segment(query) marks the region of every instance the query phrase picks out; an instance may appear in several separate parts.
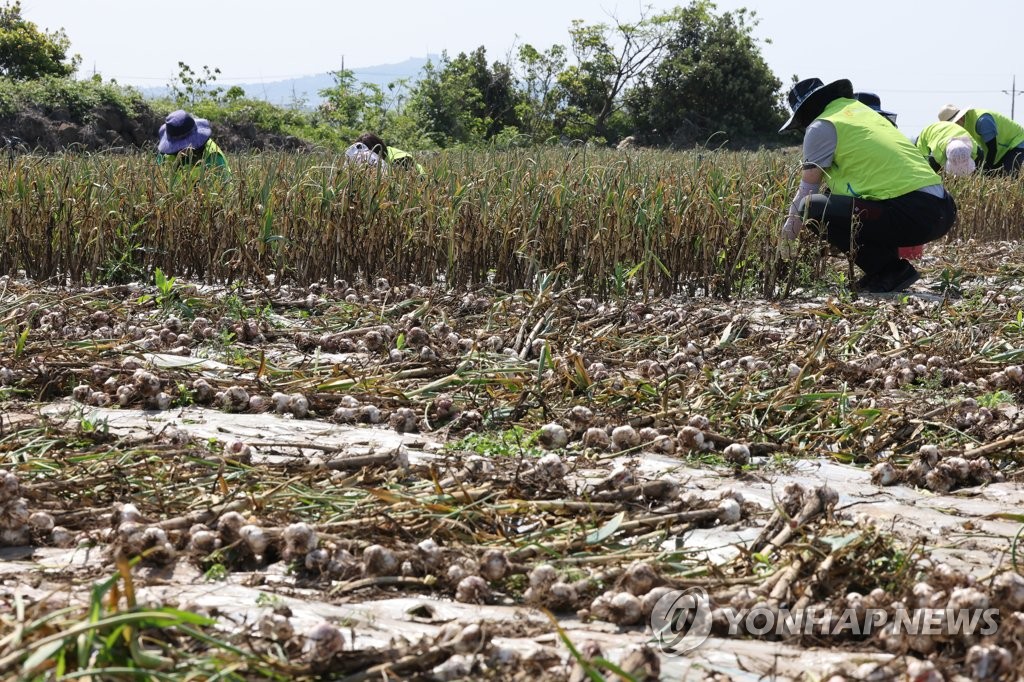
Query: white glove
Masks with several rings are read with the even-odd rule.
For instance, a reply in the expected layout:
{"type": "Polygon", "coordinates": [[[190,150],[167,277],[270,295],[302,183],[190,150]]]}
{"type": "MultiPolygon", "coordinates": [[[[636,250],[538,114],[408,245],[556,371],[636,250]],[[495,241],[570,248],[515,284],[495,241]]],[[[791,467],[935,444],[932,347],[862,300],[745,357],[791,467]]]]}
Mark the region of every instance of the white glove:
{"type": "Polygon", "coordinates": [[[946,157],[947,161],[945,169],[948,174],[954,176],[968,175],[976,170],[976,165],[971,155],[972,147],[971,143],[961,138],[954,138],[947,144],[946,151],[946,157]]]}
{"type": "Polygon", "coordinates": [[[799,249],[799,243],[795,240],[784,238],[779,240],[777,251],[779,258],[786,261],[791,261],[796,257],[799,249]]]}
{"type": "Polygon", "coordinates": [[[800,217],[796,215],[790,215],[783,225],[781,232],[782,236],[785,241],[791,241],[797,238],[802,227],[802,221],[800,217]]]}
{"type": "Polygon", "coordinates": [[[803,225],[801,214],[805,198],[817,191],[819,185],[801,180],[798,191],[791,205],[787,219],[781,228],[781,238],[778,245],[778,255],[785,260],[790,260],[795,257],[799,249],[796,240],[803,225]]]}
{"type": "Polygon", "coordinates": [[[790,239],[795,239],[802,227],[801,215],[803,211],[803,201],[810,195],[817,191],[819,185],[801,180],[796,194],[790,207],[787,222],[784,224],[782,233],[790,239]]]}

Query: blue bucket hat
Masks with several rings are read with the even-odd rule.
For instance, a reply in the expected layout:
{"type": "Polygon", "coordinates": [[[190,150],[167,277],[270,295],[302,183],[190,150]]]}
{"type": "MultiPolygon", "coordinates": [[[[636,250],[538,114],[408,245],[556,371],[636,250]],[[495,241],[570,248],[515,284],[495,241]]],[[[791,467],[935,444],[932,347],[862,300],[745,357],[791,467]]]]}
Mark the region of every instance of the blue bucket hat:
{"type": "Polygon", "coordinates": [[[880,98],[877,94],[869,92],[855,92],[854,98],[880,114],[888,120],[894,125],[896,125],[897,114],[882,109],[880,98]]]}
{"type": "Polygon", "coordinates": [[[788,102],[793,113],[780,129],[780,133],[795,127],[804,127],[812,120],[817,117],[827,104],[837,98],[853,98],[852,82],[847,79],[840,79],[826,85],[818,78],[809,78],[796,83],[791,89],[788,95],[788,102]]]}
{"type": "Polygon", "coordinates": [[[203,146],[211,136],[212,130],[208,120],[195,117],[183,110],[177,110],[168,115],[159,130],[158,151],[163,154],[174,154],[188,148],[197,149],[203,146]]]}

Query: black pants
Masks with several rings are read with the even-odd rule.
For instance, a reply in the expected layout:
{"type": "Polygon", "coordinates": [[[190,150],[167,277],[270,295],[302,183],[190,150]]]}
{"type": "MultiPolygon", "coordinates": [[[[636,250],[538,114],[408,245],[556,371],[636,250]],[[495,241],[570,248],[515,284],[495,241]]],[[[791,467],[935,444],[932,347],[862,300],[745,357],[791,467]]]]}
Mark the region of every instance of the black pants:
{"type": "Polygon", "coordinates": [[[919,245],[941,238],[951,229],[957,214],[956,203],[947,191],[942,199],[919,190],[892,199],[873,201],[841,195],[813,194],[804,200],[809,226],[820,235],[824,234],[829,243],[844,252],[849,252],[851,244],[851,224],[858,223],[854,237],[856,264],[867,274],[880,272],[892,266],[899,260],[898,247],[919,245]]]}
{"type": "Polygon", "coordinates": [[[1016,147],[1008,151],[999,162],[1004,172],[1012,175],[1016,175],[1023,164],[1024,166],[1024,148],[1016,147]]]}

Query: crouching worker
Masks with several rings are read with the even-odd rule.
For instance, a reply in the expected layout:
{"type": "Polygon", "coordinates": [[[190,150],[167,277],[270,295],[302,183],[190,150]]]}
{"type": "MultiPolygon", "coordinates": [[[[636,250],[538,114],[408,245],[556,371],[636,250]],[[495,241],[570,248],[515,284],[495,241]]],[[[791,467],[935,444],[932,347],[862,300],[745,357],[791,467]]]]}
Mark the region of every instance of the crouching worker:
{"type": "Polygon", "coordinates": [[[1016,174],[1024,162],[1024,128],[1013,120],[993,111],[975,108],[963,109],[949,103],[941,108],[938,115],[939,121],[955,123],[963,129],[980,145],[985,149],[983,169],[990,172],[1016,174]]]}
{"type": "Polygon", "coordinates": [[[176,170],[188,172],[193,179],[197,179],[206,170],[214,171],[218,176],[225,178],[230,176],[230,170],[225,156],[217,144],[211,139],[212,129],[208,120],[195,117],[183,110],[177,110],[168,115],[159,130],[158,153],[158,162],[172,165],[176,170]]]}
{"type": "Polygon", "coordinates": [[[955,123],[939,121],[926,126],[915,140],[915,144],[935,171],[943,171],[952,176],[969,175],[983,164],[985,153],[984,148],[968,134],[965,129],[955,123]]]}
{"type": "Polygon", "coordinates": [[[885,118],[853,97],[851,81],[843,79],[826,85],[816,77],[798,82],[787,96],[793,113],[780,131],[804,128],[802,178],[782,230],[779,248],[785,258],[795,252],[796,241],[804,224],[842,252],[854,251],[854,262],[866,273],[852,286],[855,290],[869,292],[903,291],[920,277],[913,265],[899,256],[899,247],[923,244],[943,237],[953,225],[957,212],[954,200],[918,149],[885,118]],[[827,182],[829,193],[821,193],[822,183],[827,182]]]}
{"type": "Polygon", "coordinates": [[[357,139],[346,151],[346,156],[349,160],[378,166],[383,160],[383,167],[394,166],[398,167],[413,168],[421,175],[425,174],[423,167],[415,161],[411,154],[403,150],[385,144],[380,137],[372,133],[367,132],[360,135],[357,139]]]}
{"type": "MultiPolygon", "coordinates": [[[[893,126],[897,126],[897,114],[886,110],[882,108],[880,97],[876,93],[860,91],[854,93],[854,98],[878,113],[889,121],[893,126]]],[[[911,260],[919,259],[923,257],[923,245],[914,245],[912,246],[903,246],[899,247],[898,252],[899,257],[911,260]]]]}

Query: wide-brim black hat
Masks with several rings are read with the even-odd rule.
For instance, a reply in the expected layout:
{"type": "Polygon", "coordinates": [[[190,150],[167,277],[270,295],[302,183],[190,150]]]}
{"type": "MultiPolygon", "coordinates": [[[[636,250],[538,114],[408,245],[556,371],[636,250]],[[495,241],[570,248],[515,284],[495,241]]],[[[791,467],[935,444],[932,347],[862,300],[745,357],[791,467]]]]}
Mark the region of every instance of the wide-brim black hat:
{"type": "Polygon", "coordinates": [[[853,90],[851,81],[847,79],[839,79],[826,85],[819,78],[811,78],[798,82],[790,91],[788,97],[793,114],[780,129],[780,133],[795,127],[799,124],[802,127],[818,116],[828,103],[838,98],[853,98],[853,90]]]}

